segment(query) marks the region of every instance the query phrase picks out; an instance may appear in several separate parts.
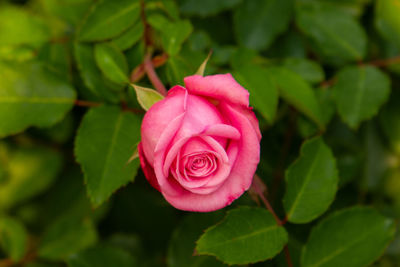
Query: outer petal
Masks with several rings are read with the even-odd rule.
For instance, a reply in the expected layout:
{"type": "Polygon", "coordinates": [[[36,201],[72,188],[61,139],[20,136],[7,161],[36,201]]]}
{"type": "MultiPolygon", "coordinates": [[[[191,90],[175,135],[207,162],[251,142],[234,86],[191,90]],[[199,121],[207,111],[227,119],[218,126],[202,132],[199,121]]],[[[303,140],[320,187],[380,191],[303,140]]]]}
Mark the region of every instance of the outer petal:
{"type": "Polygon", "coordinates": [[[220,106],[222,113],[230,119],[233,126],[240,131],[241,137],[238,154],[229,176],[219,188],[211,194],[205,195],[194,194],[185,190],[177,190],[176,194],[170,195],[162,190],[163,195],[170,204],[179,209],[191,211],[208,212],[222,208],[230,204],[247,190],[250,186],[260,158],[260,152],[259,137],[252,124],[246,115],[241,113],[230,105],[222,102],[220,106]]]}
{"type": "Polygon", "coordinates": [[[248,118],[253,127],[256,132],[259,139],[260,141],[262,136],[259,126],[259,123],[257,118],[252,110],[252,108],[240,107],[237,106],[236,108],[237,110],[248,118]]]}
{"type": "Polygon", "coordinates": [[[161,135],[170,123],[177,117],[181,115],[185,112],[187,95],[187,92],[185,88],[179,86],[175,86],[169,91],[168,96],[164,99],[154,104],[146,113],[143,119],[141,129],[141,135],[142,141],[143,151],[146,156],[149,163],[153,166],[154,160],[154,153],[156,146],[159,141],[161,135]]]}
{"type": "MultiPolygon", "coordinates": [[[[173,195],[174,189],[170,184],[170,180],[167,171],[179,149],[191,137],[196,136],[201,133],[210,125],[219,124],[223,123],[223,118],[218,109],[203,98],[193,95],[186,95],[185,98],[186,108],[183,113],[177,116],[165,126],[165,129],[161,129],[163,134],[158,135],[157,143],[151,152],[153,157],[150,160],[145,146],[143,146],[145,154],[148,160],[153,166],[158,182],[163,190],[171,193],[173,195]]],[[[162,110],[167,113],[169,110],[162,110]]],[[[154,119],[158,122],[158,118],[154,119]]]]}
{"type": "Polygon", "coordinates": [[[204,77],[199,75],[195,75],[184,78],[184,82],[187,89],[190,94],[193,94],[206,97],[210,97],[219,100],[226,100],[232,103],[247,107],[249,106],[249,95],[248,91],[238,84],[231,74],[222,74],[207,76],[204,77]]]}
{"type": "Polygon", "coordinates": [[[139,157],[140,161],[141,167],[147,180],[148,180],[151,185],[159,191],[161,191],[155,175],[153,167],[149,164],[144,154],[142,146],[142,143],[139,143],[138,146],[139,157]]]}

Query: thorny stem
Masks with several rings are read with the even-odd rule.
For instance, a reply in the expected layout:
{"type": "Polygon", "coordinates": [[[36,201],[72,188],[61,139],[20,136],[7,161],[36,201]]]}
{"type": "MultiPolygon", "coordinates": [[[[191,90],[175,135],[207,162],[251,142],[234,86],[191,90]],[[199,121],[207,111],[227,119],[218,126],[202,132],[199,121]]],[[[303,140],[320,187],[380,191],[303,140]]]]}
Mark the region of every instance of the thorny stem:
{"type": "Polygon", "coordinates": [[[286,246],[285,244],[284,249],[285,256],[287,263],[288,267],[293,267],[293,264],[291,259],[290,252],[287,244],[286,246]]]}
{"type": "Polygon", "coordinates": [[[98,102],[94,102],[82,100],[75,100],[74,104],[75,106],[88,107],[96,107],[102,105],[102,103],[98,102]]]}
{"type": "Polygon", "coordinates": [[[263,190],[260,188],[264,187],[266,188],[263,182],[260,177],[256,174],[255,173],[252,185],[252,188],[257,194],[262,201],[265,206],[271,213],[272,214],[279,225],[282,225],[282,223],[278,216],[277,216],[269,202],[264,195],[263,190]]]}
{"type": "Polygon", "coordinates": [[[165,96],[167,95],[167,91],[165,87],[159,78],[154,68],[152,56],[153,54],[153,42],[151,36],[151,28],[149,24],[147,23],[145,11],[145,5],[144,0],[140,0],[141,12],[141,18],[143,25],[144,29],[144,33],[143,35],[144,41],[146,48],[146,52],[143,63],[144,69],[150,81],[157,91],[161,94],[165,96]]]}
{"type": "Polygon", "coordinates": [[[385,59],[380,59],[372,61],[369,62],[365,64],[360,64],[363,65],[372,65],[378,67],[386,67],[393,64],[400,63],[400,56],[398,56],[394,57],[385,59]]]}
{"type": "Polygon", "coordinates": [[[159,78],[154,68],[151,57],[152,55],[151,51],[149,50],[144,59],[144,67],[147,75],[150,81],[159,93],[165,96],[167,95],[167,91],[165,87],[159,78]]]}
{"type": "Polygon", "coordinates": [[[145,9],[145,0],[140,0],[140,6],[141,10],[140,14],[144,30],[143,36],[145,44],[146,47],[150,47],[152,46],[151,29],[150,25],[147,23],[145,9]]]}
{"type": "MultiPolygon", "coordinates": [[[[135,83],[141,79],[142,79],[145,74],[146,74],[144,66],[144,63],[142,63],[134,69],[133,70],[131,73],[130,80],[133,83],[135,83]]],[[[162,53],[164,54],[158,55],[152,58],[152,63],[155,68],[159,67],[165,64],[168,58],[168,56],[166,53],[162,53]]]]}
{"type": "MultiPolygon", "coordinates": [[[[154,68],[160,66],[165,63],[168,57],[165,53],[159,56],[152,57],[153,53],[152,41],[151,34],[151,28],[146,19],[145,9],[145,5],[144,0],[140,0],[141,12],[141,19],[143,24],[144,30],[143,38],[146,48],[146,52],[143,63],[141,64],[132,71],[130,78],[131,82],[136,82],[142,78],[146,74],[153,85],[157,91],[163,95],[167,95],[167,91],[165,87],[159,78],[154,68]]],[[[102,103],[80,100],[76,100],[74,104],[77,106],[86,107],[96,107],[102,105],[102,103]]],[[[133,108],[129,108],[123,101],[121,104],[122,109],[126,111],[130,111],[134,113],[143,113],[143,111],[133,108]]]]}
{"type": "MultiPolygon", "coordinates": [[[[285,218],[282,222],[279,218],[276,214],[271,205],[265,196],[262,188],[266,188],[265,184],[263,182],[260,177],[256,174],[255,174],[251,188],[257,193],[257,194],[264,204],[268,211],[272,214],[278,225],[282,225],[286,223],[287,219],[285,218]]],[[[285,245],[284,250],[285,257],[288,267],[293,267],[293,263],[292,262],[288,245],[285,245]]]]}
{"type": "Polygon", "coordinates": [[[2,259],[4,260],[0,260],[0,267],[10,267],[14,265],[14,262],[10,259],[2,259]]]}

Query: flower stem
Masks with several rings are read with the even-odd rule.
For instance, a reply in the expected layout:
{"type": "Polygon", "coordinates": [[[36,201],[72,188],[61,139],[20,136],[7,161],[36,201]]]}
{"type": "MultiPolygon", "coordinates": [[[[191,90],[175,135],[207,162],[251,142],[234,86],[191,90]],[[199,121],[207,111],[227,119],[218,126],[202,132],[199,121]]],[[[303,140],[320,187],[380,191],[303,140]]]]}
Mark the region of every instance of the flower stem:
{"type": "Polygon", "coordinates": [[[153,63],[151,57],[152,55],[151,50],[150,48],[148,53],[146,53],[144,60],[144,68],[149,79],[152,84],[158,92],[164,96],[168,95],[167,94],[167,91],[165,87],[159,78],[156,72],[155,71],[153,63]]]}
{"type": "Polygon", "coordinates": [[[88,107],[96,107],[102,105],[102,103],[98,102],[94,102],[82,100],[75,100],[74,104],[75,106],[88,107]]]}
{"type": "MultiPolygon", "coordinates": [[[[151,31],[151,27],[147,21],[146,17],[145,8],[145,0],[140,0],[140,4],[141,12],[140,11],[141,19],[143,24],[144,30],[143,36],[146,49],[146,53],[144,58],[144,62],[142,64],[147,75],[150,81],[157,91],[164,96],[168,95],[165,87],[159,78],[156,72],[155,73],[154,65],[152,57],[153,53],[153,43],[151,31]]],[[[133,78],[131,75],[131,80],[135,80],[140,76],[134,76],[133,78]]],[[[168,57],[166,54],[166,58],[168,57]]]]}
{"type": "Polygon", "coordinates": [[[394,57],[385,59],[380,59],[368,62],[368,63],[362,65],[372,65],[378,67],[385,67],[394,64],[400,63],[400,56],[398,56],[394,57]]]}
{"type": "MultiPolygon", "coordinates": [[[[255,174],[251,188],[255,191],[264,204],[268,211],[272,214],[278,225],[282,225],[286,223],[287,219],[285,218],[282,222],[279,218],[276,214],[271,205],[265,196],[263,191],[266,189],[266,185],[265,185],[260,177],[256,174],[255,174]]],[[[284,252],[286,260],[288,267],[293,267],[293,264],[291,258],[289,249],[287,243],[284,247],[284,252]]]]}
{"type": "Polygon", "coordinates": [[[277,216],[269,202],[264,195],[263,190],[261,189],[264,185],[264,184],[260,177],[256,174],[255,173],[254,179],[252,184],[252,188],[257,194],[262,201],[265,206],[270,212],[274,217],[276,221],[279,225],[282,225],[282,223],[278,216],[277,216]]]}

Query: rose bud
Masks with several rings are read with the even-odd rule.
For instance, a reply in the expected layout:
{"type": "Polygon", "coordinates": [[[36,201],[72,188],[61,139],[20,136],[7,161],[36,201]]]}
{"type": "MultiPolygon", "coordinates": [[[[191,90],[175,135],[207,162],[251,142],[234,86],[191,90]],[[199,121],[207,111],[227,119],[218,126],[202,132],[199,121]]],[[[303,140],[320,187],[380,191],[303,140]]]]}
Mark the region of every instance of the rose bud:
{"type": "Polygon", "coordinates": [[[168,202],[176,208],[189,211],[208,212],[223,208],[231,203],[249,189],[260,158],[260,144],[261,134],[259,128],[258,121],[249,105],[249,92],[236,82],[231,74],[217,75],[203,77],[199,75],[189,76],[184,79],[185,87],[175,86],[170,90],[164,99],[156,103],[147,111],[142,122],[141,133],[142,140],[138,148],[142,168],[146,177],[153,187],[160,191],[168,202]]]}

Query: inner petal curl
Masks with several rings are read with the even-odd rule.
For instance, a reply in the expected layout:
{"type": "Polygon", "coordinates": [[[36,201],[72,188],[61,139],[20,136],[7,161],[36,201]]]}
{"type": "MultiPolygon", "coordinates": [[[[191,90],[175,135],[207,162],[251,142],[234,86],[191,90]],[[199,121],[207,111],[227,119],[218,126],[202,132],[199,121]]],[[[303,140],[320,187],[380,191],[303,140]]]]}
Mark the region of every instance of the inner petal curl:
{"type": "Polygon", "coordinates": [[[192,178],[196,178],[200,177],[200,178],[208,176],[215,172],[218,166],[217,161],[215,155],[209,152],[206,151],[202,152],[198,152],[189,154],[184,156],[183,160],[184,164],[184,172],[185,176],[192,178]]]}

